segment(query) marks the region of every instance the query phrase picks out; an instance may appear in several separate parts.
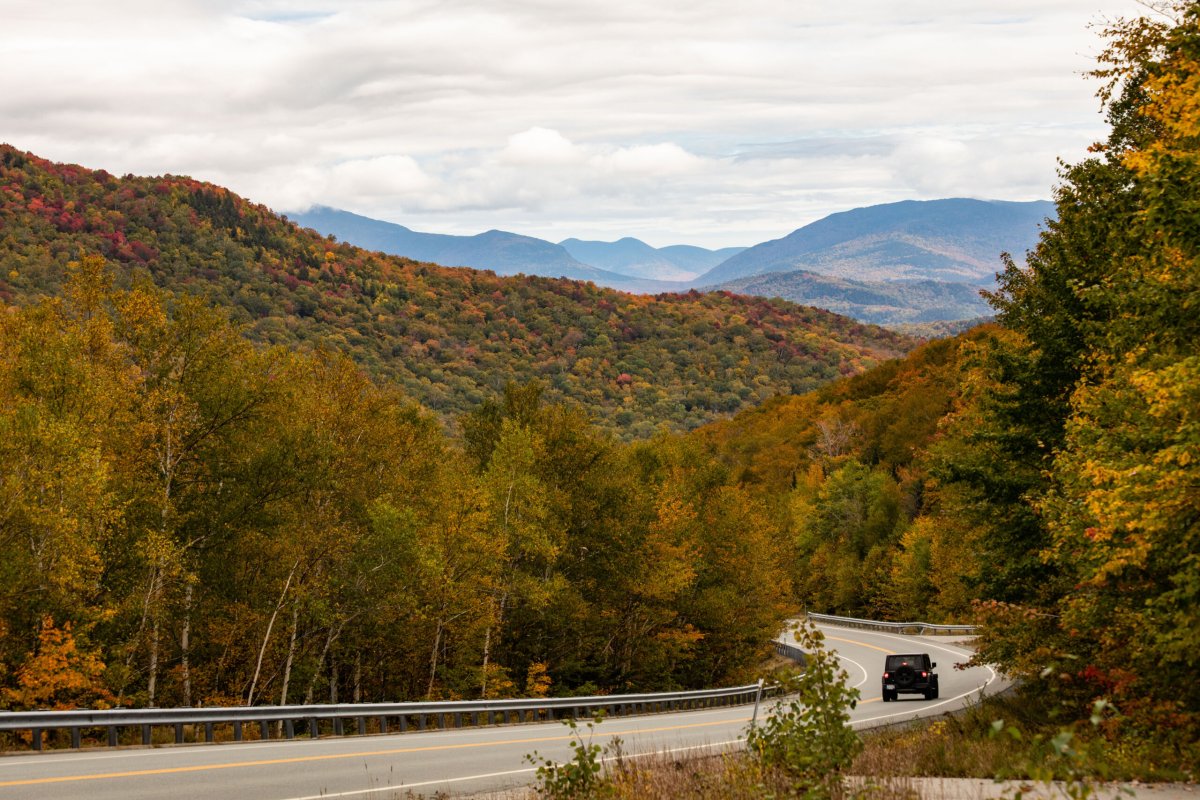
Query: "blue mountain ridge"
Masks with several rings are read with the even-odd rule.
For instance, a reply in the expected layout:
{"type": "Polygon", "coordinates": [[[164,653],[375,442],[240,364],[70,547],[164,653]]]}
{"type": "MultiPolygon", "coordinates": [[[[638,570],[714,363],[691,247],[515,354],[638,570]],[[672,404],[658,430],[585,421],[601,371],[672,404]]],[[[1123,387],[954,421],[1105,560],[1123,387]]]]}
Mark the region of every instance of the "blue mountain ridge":
{"type": "Polygon", "coordinates": [[[675,245],[662,248],[655,248],[636,238],[626,237],[614,242],[592,241],[570,238],[558,243],[572,256],[582,262],[617,273],[654,280],[687,281],[712,268],[746,248],[733,247],[713,250],[687,245],[675,245]]]}
{"type": "Polygon", "coordinates": [[[931,279],[991,286],[996,272],[1002,269],[1001,252],[1007,252],[1019,259],[1038,242],[1039,226],[1055,213],[1054,204],[1048,201],[1014,202],[956,198],[930,201],[907,201],[878,205],[832,214],[805,226],[780,239],[757,244],[729,258],[692,282],[696,286],[719,287],[727,282],[765,273],[804,270],[828,276],[867,280],[931,279]]]}
{"type": "Polygon", "coordinates": [[[390,254],[443,265],[486,269],[505,276],[521,274],[568,278],[632,292],[649,293],[671,290],[672,285],[607,271],[577,260],[561,246],[541,239],[503,231],[493,230],[471,236],[462,236],[416,232],[404,226],[322,206],[317,206],[308,211],[288,215],[293,222],[354,245],[390,254]]]}

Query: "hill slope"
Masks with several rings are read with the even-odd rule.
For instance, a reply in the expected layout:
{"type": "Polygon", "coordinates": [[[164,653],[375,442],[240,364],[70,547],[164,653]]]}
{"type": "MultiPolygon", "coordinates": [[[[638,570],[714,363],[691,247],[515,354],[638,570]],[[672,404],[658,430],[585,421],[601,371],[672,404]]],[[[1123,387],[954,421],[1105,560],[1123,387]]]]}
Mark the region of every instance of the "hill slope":
{"type": "Polygon", "coordinates": [[[66,264],[86,252],[100,253],[114,263],[125,281],[142,272],[167,289],[205,295],[245,325],[246,334],[257,341],[301,348],[331,347],[347,352],[372,373],[397,382],[409,395],[448,417],[474,408],[509,382],[544,381],[548,400],[568,399],[584,405],[601,424],[627,437],[646,436],[663,424],[674,429],[690,428],[777,394],[805,391],[837,376],[850,374],[911,348],[913,340],[828,313],[783,302],[739,297],[726,293],[635,296],[563,279],[498,277],[494,273],[421,264],[334,242],[213,185],[181,177],[114,177],[106,172],[56,164],[0,144],[0,302],[17,303],[59,289],[66,264]]]}
{"type": "Polygon", "coordinates": [[[1054,212],[1054,205],[1046,200],[1023,203],[961,199],[909,201],[867,207],[831,215],[799,229],[785,237],[756,245],[730,258],[692,282],[697,286],[713,286],[760,274],[803,269],[825,275],[863,280],[932,279],[991,286],[995,273],[1001,270],[1000,254],[1007,251],[1019,257],[1036,244],[1039,225],[1054,212]]]}

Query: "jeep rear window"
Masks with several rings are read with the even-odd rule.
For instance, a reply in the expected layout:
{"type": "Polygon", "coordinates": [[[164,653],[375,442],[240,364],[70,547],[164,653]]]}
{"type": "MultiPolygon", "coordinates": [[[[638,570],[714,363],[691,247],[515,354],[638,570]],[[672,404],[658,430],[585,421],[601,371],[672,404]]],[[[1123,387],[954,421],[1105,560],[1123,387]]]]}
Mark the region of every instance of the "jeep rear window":
{"type": "Polygon", "coordinates": [[[889,671],[893,671],[898,669],[905,664],[915,669],[925,669],[925,657],[922,653],[912,655],[891,655],[887,657],[885,670],[889,671]]]}

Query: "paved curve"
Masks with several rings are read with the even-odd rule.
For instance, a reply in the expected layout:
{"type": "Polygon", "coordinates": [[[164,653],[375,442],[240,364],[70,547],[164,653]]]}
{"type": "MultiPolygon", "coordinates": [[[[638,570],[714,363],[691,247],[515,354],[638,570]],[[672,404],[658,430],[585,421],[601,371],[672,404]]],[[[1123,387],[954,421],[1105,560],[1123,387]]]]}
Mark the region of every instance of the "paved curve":
{"type": "MultiPolygon", "coordinates": [[[[254,798],[258,800],[292,800],[324,798],[357,798],[387,800],[402,796],[401,788],[429,794],[439,790],[456,794],[499,789],[532,781],[534,769],[523,757],[534,750],[561,761],[570,758],[568,730],[559,722],[349,738],[39,753],[0,757],[0,798],[61,798],[65,800],[125,800],[129,798],[254,798]]],[[[828,645],[836,651],[863,697],[850,716],[858,728],[944,712],[961,706],[987,684],[989,692],[998,686],[995,673],[986,667],[957,671],[952,664],[966,659],[968,651],[943,640],[823,626],[828,645]],[[880,681],[884,653],[928,651],[939,664],[941,699],[929,701],[910,695],[895,703],[882,703],[880,681]]],[[[596,743],[620,736],[626,753],[674,752],[740,745],[752,708],[744,706],[607,720],[597,728],[596,743]]]]}

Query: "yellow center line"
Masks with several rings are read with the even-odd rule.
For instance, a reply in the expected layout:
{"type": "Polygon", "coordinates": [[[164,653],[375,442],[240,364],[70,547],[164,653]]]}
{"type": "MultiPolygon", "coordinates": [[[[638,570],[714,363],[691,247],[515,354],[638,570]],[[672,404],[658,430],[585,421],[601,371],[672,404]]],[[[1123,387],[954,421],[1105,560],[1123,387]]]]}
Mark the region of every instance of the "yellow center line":
{"type": "Polygon", "coordinates": [[[859,641],[825,635],[825,639],[835,641],[839,641],[873,649],[889,654],[896,654],[897,651],[892,650],[878,646],[869,644],[859,641]]]}
{"type": "MultiPolygon", "coordinates": [[[[181,773],[322,761],[340,759],[360,758],[423,752],[466,749],[515,744],[528,744],[571,740],[570,735],[481,742],[411,747],[340,754],[329,754],[238,762],[70,776],[63,776],[0,782],[0,787],[24,786],[181,773]]],[[[749,717],[738,719],[706,722],[602,733],[615,736],[673,731],[729,724],[731,722],[748,721],[749,717]]]]}

